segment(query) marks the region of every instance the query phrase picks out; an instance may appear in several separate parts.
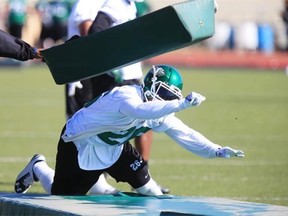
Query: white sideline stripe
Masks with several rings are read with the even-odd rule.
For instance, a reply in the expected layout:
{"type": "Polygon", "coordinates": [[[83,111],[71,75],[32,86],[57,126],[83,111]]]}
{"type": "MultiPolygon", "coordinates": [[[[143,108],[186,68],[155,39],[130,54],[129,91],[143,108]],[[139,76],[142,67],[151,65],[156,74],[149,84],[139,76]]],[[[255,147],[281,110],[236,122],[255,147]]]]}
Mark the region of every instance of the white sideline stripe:
{"type": "Polygon", "coordinates": [[[223,163],[223,160],[227,160],[228,159],[223,159],[217,158],[219,159],[208,159],[205,161],[201,160],[192,160],[186,159],[188,160],[182,159],[171,160],[167,159],[159,159],[155,160],[151,159],[149,160],[149,164],[154,164],[169,165],[173,164],[180,165],[198,165],[205,166],[209,165],[214,166],[232,166],[230,165],[237,166],[286,166],[287,162],[279,160],[280,161],[271,161],[265,160],[249,161],[245,161],[245,158],[238,158],[237,160],[231,159],[229,160],[229,164],[223,163]]]}
{"type": "Polygon", "coordinates": [[[37,132],[25,131],[17,131],[17,133],[14,132],[16,131],[2,131],[1,130],[0,135],[3,139],[4,137],[9,138],[19,138],[17,137],[24,138],[36,138],[34,137],[41,138],[54,138],[59,136],[59,134],[58,133],[50,132],[42,133],[44,132],[35,133],[37,132]]]}
{"type": "MultiPolygon", "coordinates": [[[[0,157],[0,163],[28,163],[30,161],[33,155],[31,155],[31,157],[0,157]]],[[[46,161],[52,161],[54,160],[55,162],[55,158],[44,157],[46,158],[46,161]]]]}
{"type": "MultiPolygon", "coordinates": [[[[223,163],[223,161],[221,161],[226,159],[216,159],[209,161],[202,161],[196,160],[198,161],[191,160],[177,159],[172,161],[167,159],[168,160],[164,159],[155,160],[151,159],[149,160],[149,164],[166,165],[171,165],[173,162],[173,165],[193,165],[208,166],[206,165],[213,166],[232,166],[230,165],[237,166],[285,166],[288,164],[284,161],[272,161],[274,162],[264,160],[250,161],[244,161],[244,160],[240,158],[239,160],[230,160],[229,163],[223,163]]],[[[34,155],[31,155],[31,157],[0,157],[0,162],[3,163],[10,163],[29,162],[32,157],[34,155]]],[[[55,158],[46,158],[47,161],[55,161],[55,158]]]]}
{"type": "Polygon", "coordinates": [[[244,201],[248,200],[253,201],[259,202],[260,200],[260,202],[267,201],[288,201],[288,197],[227,197],[225,198],[237,200],[244,201]]]}
{"type": "MultiPolygon", "coordinates": [[[[163,179],[167,180],[167,179],[179,182],[181,184],[180,182],[182,181],[186,181],[187,179],[191,181],[198,181],[200,180],[202,182],[210,182],[221,181],[222,183],[231,181],[231,180],[235,178],[232,176],[217,176],[199,175],[184,175],[184,174],[180,176],[178,175],[165,175],[165,177],[161,176],[158,176],[157,174],[153,176],[156,178],[154,179],[163,179]]],[[[241,178],[237,178],[237,181],[241,182],[246,183],[251,179],[255,180],[255,178],[251,178],[250,176],[242,176],[241,178]]],[[[257,177],[257,180],[267,180],[267,177],[263,177],[257,177]]]]}
{"type": "MultiPolygon", "coordinates": [[[[52,100],[52,98],[48,98],[48,97],[45,99],[39,99],[31,101],[30,100],[29,106],[34,105],[32,106],[45,107],[59,107],[59,105],[62,105],[62,101],[58,100],[52,100]]],[[[0,106],[2,106],[2,105],[6,107],[11,106],[15,107],[15,106],[19,105],[19,100],[23,99],[18,97],[16,101],[15,98],[10,99],[4,98],[5,99],[1,99],[0,106]]],[[[23,101],[26,100],[26,96],[23,100],[23,101]]]]}

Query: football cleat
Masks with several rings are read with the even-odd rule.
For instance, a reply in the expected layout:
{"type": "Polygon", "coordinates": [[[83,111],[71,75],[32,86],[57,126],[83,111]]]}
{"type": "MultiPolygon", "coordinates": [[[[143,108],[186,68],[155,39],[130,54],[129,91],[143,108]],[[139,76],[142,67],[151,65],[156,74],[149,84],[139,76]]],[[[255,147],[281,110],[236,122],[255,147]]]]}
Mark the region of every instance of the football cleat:
{"type": "Polygon", "coordinates": [[[170,189],[166,187],[159,185],[158,186],[163,194],[169,194],[170,193],[170,189]]]}
{"type": "Polygon", "coordinates": [[[39,179],[34,175],[33,170],[33,166],[38,162],[42,161],[46,161],[45,157],[44,156],[39,154],[35,154],[28,164],[26,166],[20,173],[17,177],[15,183],[15,188],[14,188],[16,193],[26,193],[33,183],[39,181],[39,179]]]}

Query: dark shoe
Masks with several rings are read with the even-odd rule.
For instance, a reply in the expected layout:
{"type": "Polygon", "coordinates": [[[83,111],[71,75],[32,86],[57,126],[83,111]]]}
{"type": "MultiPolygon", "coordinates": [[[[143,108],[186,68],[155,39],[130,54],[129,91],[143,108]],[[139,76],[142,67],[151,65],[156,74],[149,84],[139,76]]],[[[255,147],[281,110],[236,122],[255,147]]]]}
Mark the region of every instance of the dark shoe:
{"type": "Polygon", "coordinates": [[[35,163],[42,161],[46,161],[44,156],[39,154],[35,154],[28,164],[26,166],[20,173],[17,177],[16,180],[15,184],[15,188],[14,188],[16,193],[26,193],[31,186],[35,181],[38,181],[37,177],[34,175],[33,171],[33,167],[35,163]]]}
{"type": "Polygon", "coordinates": [[[170,193],[170,189],[166,187],[164,187],[160,185],[158,185],[161,190],[163,194],[169,194],[170,193]]]}

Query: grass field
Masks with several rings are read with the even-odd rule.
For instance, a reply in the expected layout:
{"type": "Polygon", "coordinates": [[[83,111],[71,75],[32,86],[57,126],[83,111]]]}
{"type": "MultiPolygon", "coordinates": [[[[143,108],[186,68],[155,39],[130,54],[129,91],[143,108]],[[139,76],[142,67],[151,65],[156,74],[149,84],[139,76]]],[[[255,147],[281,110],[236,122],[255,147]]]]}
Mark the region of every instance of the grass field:
{"type": "MultiPolygon", "coordinates": [[[[151,174],[158,182],[170,188],[173,195],[191,196],[222,197],[233,199],[288,206],[288,83],[288,78],[282,71],[260,71],[233,69],[178,69],[182,71],[184,79],[184,94],[191,90],[204,94],[208,99],[199,107],[190,109],[177,114],[185,123],[220,145],[241,149],[245,151],[246,157],[242,159],[203,159],[188,152],[180,147],[163,134],[154,134],[154,141],[150,163],[151,174]]],[[[0,191],[13,192],[15,178],[34,153],[41,153],[45,155],[49,164],[53,167],[59,133],[65,121],[64,106],[64,87],[55,84],[47,68],[48,67],[35,67],[11,68],[0,68],[0,191]]],[[[130,187],[125,184],[116,184],[112,178],[108,180],[122,190],[130,191],[130,187]]],[[[38,182],[28,192],[44,193],[38,182]]]]}

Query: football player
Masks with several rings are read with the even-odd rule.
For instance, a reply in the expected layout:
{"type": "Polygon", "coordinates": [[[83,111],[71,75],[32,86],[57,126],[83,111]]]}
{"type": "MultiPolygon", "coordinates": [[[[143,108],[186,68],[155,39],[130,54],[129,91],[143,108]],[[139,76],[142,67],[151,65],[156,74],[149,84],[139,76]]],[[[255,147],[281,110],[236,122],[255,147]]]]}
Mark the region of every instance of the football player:
{"type": "Polygon", "coordinates": [[[113,88],[88,103],[68,120],[62,131],[58,146],[55,171],[48,166],[43,155],[36,154],[17,177],[15,184],[15,192],[24,194],[35,181],[40,181],[47,193],[55,195],[85,195],[103,172],[106,172],[118,182],[127,182],[139,193],[145,195],[162,195],[161,190],[153,179],[149,172],[147,165],[137,150],[128,141],[150,130],[164,133],[185,149],[197,155],[207,158],[215,158],[244,157],[244,152],[240,150],[235,150],[229,147],[223,147],[209,140],[201,134],[186,125],[173,114],[177,112],[200,105],[206,98],[200,94],[192,92],[185,97],[182,96],[183,81],[181,75],[176,68],[168,65],[156,65],[145,76],[142,85],[126,85],[113,88]]]}

